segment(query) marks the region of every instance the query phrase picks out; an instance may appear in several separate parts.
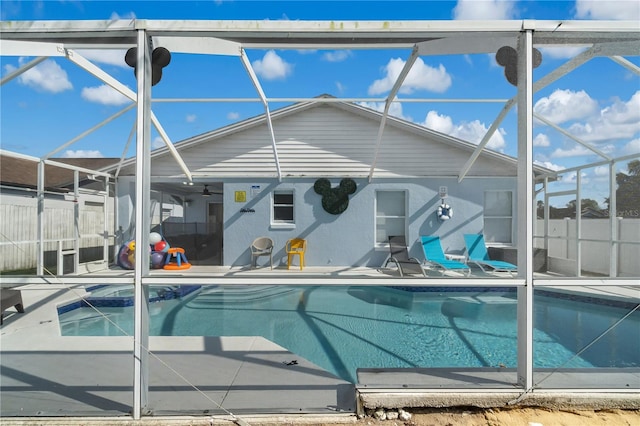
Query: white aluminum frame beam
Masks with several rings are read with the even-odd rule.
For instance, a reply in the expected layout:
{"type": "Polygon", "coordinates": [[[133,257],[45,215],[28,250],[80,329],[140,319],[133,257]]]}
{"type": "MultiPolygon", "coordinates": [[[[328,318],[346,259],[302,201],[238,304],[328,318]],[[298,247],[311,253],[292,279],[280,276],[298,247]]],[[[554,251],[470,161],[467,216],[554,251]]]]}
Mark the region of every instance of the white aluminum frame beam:
{"type": "Polygon", "coordinates": [[[611,160],[611,157],[587,143],[574,136],[564,129],[536,113],[533,113],[533,116],[538,120],[544,123],[570,139],[593,152],[599,156],[607,160],[611,160]]]}
{"type": "MultiPolygon", "coordinates": [[[[90,73],[132,101],[137,102],[137,96],[133,91],[92,63],[75,51],[70,49],[66,49],[68,59],[86,71],[90,73]]],[[[151,120],[170,152],[189,181],[192,181],[192,175],[189,169],[161,125],[155,114],[151,110],[151,120]]]]}
{"type": "Polygon", "coordinates": [[[25,41],[0,39],[0,55],[5,56],[36,56],[45,57],[65,56],[64,48],[64,44],[43,42],[25,41]]]}
{"type": "Polygon", "coordinates": [[[533,28],[523,28],[523,32],[518,40],[517,77],[518,99],[518,148],[517,171],[517,207],[518,215],[517,238],[517,254],[518,278],[524,279],[525,286],[517,288],[517,370],[518,384],[527,392],[533,388],[533,254],[533,223],[534,201],[533,164],[533,86],[532,82],[533,72],[533,45],[532,40],[533,28]]]}
{"type": "MultiPolygon", "coordinates": [[[[1,40],[0,49],[3,56],[36,55],[45,57],[34,60],[2,79],[2,85],[43,61],[48,56],[63,56],[131,100],[136,102],[136,94],[127,87],[95,65],[86,59],[75,50],[63,47],[65,44],[27,41],[1,40]]],[[[177,162],[189,181],[192,181],[192,174],[177,151],[156,116],[152,113],[152,120],[157,130],[171,154],[177,162]]],[[[44,158],[48,158],[111,121],[132,107],[132,105],[124,110],[47,154],[44,158]]],[[[223,47],[228,50],[232,44],[237,46],[237,44],[218,39],[219,43],[218,49],[223,47]]],[[[184,40],[177,40],[176,43],[184,44],[184,40]]]]}
{"type": "Polygon", "coordinates": [[[626,68],[633,73],[637,75],[640,75],[640,67],[623,57],[619,56],[611,56],[610,59],[622,66],[626,68]]]}
{"type": "Polygon", "coordinates": [[[137,104],[133,103],[124,108],[96,125],[85,131],[68,141],[59,146],[55,149],[44,155],[42,159],[48,159],[63,150],[68,147],[102,127],[121,116],[136,106],[137,104]]]}
{"type": "MultiPolygon", "coordinates": [[[[388,98],[373,98],[369,97],[357,98],[320,98],[316,97],[310,98],[304,98],[300,97],[292,98],[282,98],[270,97],[266,100],[271,103],[275,102],[284,103],[299,103],[303,102],[310,103],[319,103],[372,102],[385,102],[388,98]]],[[[260,102],[261,98],[154,98],[151,103],[226,103],[249,102],[260,102]]],[[[406,98],[401,100],[404,103],[505,103],[509,99],[499,98],[487,98],[483,99],[463,98],[406,98]]]]}
{"type": "Polygon", "coordinates": [[[506,102],[506,103],[481,140],[472,154],[463,167],[457,181],[462,182],[482,151],[488,143],[495,132],[511,109],[516,103],[516,97],[514,97],[506,102]]]}
{"type": "Polygon", "coordinates": [[[578,171],[587,168],[591,168],[604,165],[640,158],[640,153],[635,153],[615,158],[611,160],[603,160],[598,162],[592,163],[585,165],[577,166],[556,171],[551,171],[541,175],[542,180],[546,177],[556,177],[563,174],[575,171],[578,171]]]}
{"type": "Polygon", "coordinates": [[[0,86],[1,86],[17,77],[47,59],[46,55],[36,58],[21,67],[10,73],[0,80],[0,86]]]}
{"type": "Polygon", "coordinates": [[[181,53],[213,55],[236,56],[241,56],[242,45],[239,43],[218,38],[206,37],[174,37],[156,36],[152,38],[155,47],[161,46],[166,48],[171,52],[181,53]]]}
{"type": "Polygon", "coordinates": [[[517,44],[514,37],[498,36],[489,34],[485,37],[479,36],[472,41],[467,37],[448,37],[417,43],[420,56],[435,55],[450,55],[471,54],[494,53],[501,47],[507,45],[516,48],[517,44]]]}
{"type": "Polygon", "coordinates": [[[149,372],[149,287],[143,284],[143,278],[149,275],[149,253],[145,248],[149,247],[150,218],[148,213],[150,208],[150,180],[151,112],[150,108],[151,92],[151,56],[149,38],[144,30],[138,30],[137,61],[139,65],[137,69],[137,103],[136,135],[135,220],[135,240],[137,247],[135,251],[134,290],[134,346],[133,350],[134,372],[133,383],[134,387],[133,418],[139,420],[148,404],[149,372]]]}
{"type": "Polygon", "coordinates": [[[128,152],[132,139],[136,132],[136,123],[134,123],[131,130],[119,161],[118,164],[117,168],[114,174],[116,178],[119,176],[122,166],[122,165],[126,158],[126,153],[128,152]]]}
{"type": "Polygon", "coordinates": [[[410,56],[407,60],[385,101],[385,105],[377,135],[373,158],[368,177],[368,181],[371,182],[376,166],[385,126],[391,104],[394,100],[403,83],[418,57],[419,57],[419,50],[418,46],[414,46],[410,56]]]}
{"type": "Polygon", "coordinates": [[[617,244],[615,241],[620,239],[619,232],[619,226],[617,214],[617,186],[615,164],[615,160],[609,164],[609,189],[610,195],[609,206],[610,210],[609,215],[610,236],[609,247],[609,277],[617,277],[618,273],[618,255],[617,244]]]}
{"type": "MultiPolygon", "coordinates": [[[[579,54],[555,70],[538,80],[533,86],[534,93],[540,90],[582,65],[590,60],[595,56],[597,50],[593,47],[579,54]]],[[[515,103],[517,96],[508,101],[497,117],[493,122],[489,129],[468,160],[463,167],[457,181],[460,182],[463,180],[489,141],[515,103]]]]}
{"type": "Polygon", "coordinates": [[[247,72],[260,98],[265,110],[265,116],[266,120],[272,143],[272,147],[277,174],[279,183],[282,181],[282,173],[277,148],[276,140],[267,99],[258,79],[243,48],[242,48],[240,57],[241,61],[247,72]]]}
{"type": "Polygon", "coordinates": [[[39,277],[44,275],[44,220],[45,182],[45,165],[44,160],[39,160],[37,168],[38,169],[37,178],[37,247],[37,260],[36,273],[39,277]]]}

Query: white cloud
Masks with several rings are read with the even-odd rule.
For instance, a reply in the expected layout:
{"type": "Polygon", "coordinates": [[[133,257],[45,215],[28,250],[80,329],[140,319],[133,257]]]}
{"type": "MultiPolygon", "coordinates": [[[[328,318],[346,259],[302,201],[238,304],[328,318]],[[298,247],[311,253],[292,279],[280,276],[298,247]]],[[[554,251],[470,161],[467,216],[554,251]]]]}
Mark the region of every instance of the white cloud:
{"type": "Polygon", "coordinates": [[[542,147],[549,147],[550,145],[550,141],[549,137],[545,134],[544,133],[540,133],[535,136],[535,137],[533,141],[533,146],[542,147]]]}
{"type": "Polygon", "coordinates": [[[636,154],[640,153],[640,138],[632,140],[630,142],[625,145],[622,149],[622,153],[626,155],[632,154],[636,154]]]}
{"type": "Polygon", "coordinates": [[[609,166],[599,166],[594,168],[594,175],[598,177],[608,177],[609,175],[609,166]]]}
{"type": "Polygon", "coordinates": [[[541,161],[535,160],[534,163],[542,167],[544,167],[551,170],[556,171],[562,170],[566,168],[567,167],[563,166],[547,161],[541,161]]]}
{"type": "MultiPolygon", "coordinates": [[[[408,121],[413,121],[412,118],[404,115],[402,105],[400,102],[392,102],[389,109],[389,115],[408,121]]],[[[358,104],[364,107],[372,109],[379,112],[383,112],[385,107],[385,102],[359,102],[358,104]]]]}
{"type": "Polygon", "coordinates": [[[583,123],[575,123],[567,130],[572,134],[582,140],[589,142],[600,142],[634,138],[640,131],[640,91],[637,91],[627,103],[617,99],[611,105],[606,107],[589,117],[587,121],[583,123]]]}
{"type": "Polygon", "coordinates": [[[515,2],[502,0],[458,0],[457,4],[453,10],[453,15],[454,19],[463,20],[504,20],[516,18],[514,6],[515,2]]]}
{"type": "Polygon", "coordinates": [[[151,145],[151,150],[165,147],[166,145],[164,141],[161,136],[157,136],[152,140],[151,145]]]}
{"type": "Polygon", "coordinates": [[[229,112],[227,115],[227,119],[230,120],[236,120],[240,118],[240,114],[237,112],[229,112]]]}
{"type": "MultiPolygon", "coordinates": [[[[54,60],[49,59],[23,73],[18,77],[18,81],[22,84],[33,88],[37,90],[53,93],[57,93],[74,88],[68,78],[66,71],[61,68],[54,60]]],[[[20,65],[24,63],[24,58],[20,58],[20,65]]]]}
{"type": "Polygon", "coordinates": [[[121,16],[115,12],[113,12],[110,17],[110,20],[115,21],[113,20],[128,19],[134,19],[137,17],[136,16],[134,12],[130,12],[121,16]]]}
{"type": "Polygon", "coordinates": [[[551,157],[556,158],[563,158],[583,156],[589,155],[593,155],[594,153],[586,148],[582,146],[575,146],[574,148],[568,149],[557,148],[552,152],[551,157]]]}
{"type": "Polygon", "coordinates": [[[434,111],[429,111],[422,125],[445,134],[449,134],[453,131],[454,127],[451,117],[445,115],[441,115],[434,111]]]}
{"type": "Polygon", "coordinates": [[[637,123],[640,119],[640,91],[636,91],[632,96],[628,102],[622,102],[617,98],[612,105],[603,109],[600,114],[605,120],[615,124],[620,124],[637,123]]]}
{"type": "Polygon", "coordinates": [[[125,63],[124,58],[127,50],[122,50],[104,49],[100,50],[92,49],[83,49],[77,51],[81,56],[93,62],[100,63],[128,68],[130,67],[125,63]]]}
{"type": "Polygon", "coordinates": [[[197,120],[197,116],[194,114],[188,114],[185,119],[187,121],[185,122],[191,123],[195,122],[197,120]]]}
{"type": "Polygon", "coordinates": [[[549,97],[545,97],[536,102],[534,106],[534,112],[542,116],[555,124],[581,119],[592,115],[598,108],[597,102],[591,98],[586,92],[582,91],[576,92],[569,90],[555,90],[549,97]]]}
{"type": "MultiPolygon", "coordinates": [[[[428,90],[433,92],[442,93],[446,91],[451,85],[452,81],[444,66],[441,64],[436,68],[426,65],[422,59],[418,58],[405,79],[399,93],[410,94],[417,90],[428,90]]],[[[368,91],[369,95],[375,95],[387,92],[391,89],[398,78],[405,64],[404,60],[398,58],[390,60],[384,68],[386,74],[384,78],[375,81],[369,86],[368,91]]]]}
{"type": "Polygon", "coordinates": [[[336,50],[338,51],[326,52],[322,55],[322,59],[329,62],[340,62],[345,60],[351,56],[352,56],[352,52],[349,50],[336,50]]]}
{"type": "Polygon", "coordinates": [[[256,74],[268,80],[284,79],[291,74],[293,66],[285,61],[273,50],[269,50],[264,56],[262,60],[255,60],[252,64],[256,74]]]}
{"type": "MultiPolygon", "coordinates": [[[[422,125],[432,129],[469,142],[479,144],[489,129],[477,119],[471,122],[463,122],[459,124],[454,124],[451,117],[439,114],[435,111],[429,111],[422,125]]],[[[506,143],[503,136],[507,133],[502,129],[500,129],[492,135],[487,145],[488,148],[502,152],[506,145],[506,143]]]]}
{"type": "Polygon", "coordinates": [[[81,94],[82,98],[88,101],[101,104],[117,106],[127,104],[132,101],[108,85],[101,85],[96,87],[87,87],[83,88],[81,94]]]}
{"type": "MultiPolygon", "coordinates": [[[[575,187],[575,186],[577,179],[577,173],[576,171],[572,171],[565,174],[560,175],[558,180],[562,183],[571,184],[575,187]]],[[[581,184],[586,184],[590,182],[590,180],[585,172],[581,172],[581,184]]]]}
{"type": "Polygon", "coordinates": [[[340,82],[338,81],[334,84],[336,85],[336,89],[340,95],[341,94],[344,93],[346,89],[346,86],[340,82]]]}
{"type": "Polygon", "coordinates": [[[66,150],[62,156],[62,158],[104,158],[104,155],[98,150],[66,150]]]}
{"type": "Polygon", "coordinates": [[[640,2],[633,0],[598,1],[590,0],[576,0],[576,17],[580,19],[621,20],[640,20],[640,2]]]}

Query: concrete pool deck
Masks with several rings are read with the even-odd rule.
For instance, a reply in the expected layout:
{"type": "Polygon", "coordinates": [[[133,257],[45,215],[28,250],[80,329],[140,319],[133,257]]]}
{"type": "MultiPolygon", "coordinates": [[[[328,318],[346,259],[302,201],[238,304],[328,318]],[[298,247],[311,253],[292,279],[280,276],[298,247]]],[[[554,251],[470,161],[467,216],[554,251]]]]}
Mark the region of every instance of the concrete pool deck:
{"type": "MultiPolygon", "coordinates": [[[[321,414],[352,413],[360,408],[377,406],[396,407],[504,404],[521,396],[522,391],[516,387],[516,371],[508,369],[470,369],[358,370],[358,385],[341,380],[308,361],[261,337],[176,337],[150,337],[150,351],[159,358],[150,357],[149,397],[149,414],[154,416],[171,415],[225,415],[229,411],[235,414],[321,414]]],[[[14,417],[76,415],[81,416],[128,416],[133,398],[133,341],[131,337],[61,337],[56,307],[85,295],[84,286],[49,285],[26,285],[22,289],[26,313],[7,312],[0,334],[0,417],[14,417]]],[[[616,408],[640,408],[640,369],[586,371],[558,371],[547,378],[549,371],[536,371],[536,380],[544,379],[544,386],[526,397],[531,401],[561,399],[589,405],[616,408]],[[600,394],[602,389],[618,389],[617,393],[600,394]],[[559,393],[570,385],[575,393],[559,393]]],[[[621,295],[611,287],[605,291],[633,299],[638,290],[625,288],[621,295]]]]}
{"type": "MultiPolygon", "coordinates": [[[[334,376],[308,361],[261,337],[216,337],[184,336],[167,337],[151,336],[150,340],[149,395],[149,408],[153,415],[187,413],[210,414],[225,414],[227,410],[232,412],[279,413],[321,413],[352,412],[356,409],[354,385],[334,376]]],[[[64,286],[38,286],[23,289],[23,297],[27,308],[24,314],[8,314],[0,334],[0,412],[1,416],[43,416],[70,413],[81,415],[125,415],[130,412],[133,398],[133,338],[106,336],[77,337],[61,336],[56,306],[67,303],[85,292],[80,287],[71,292],[64,286]]]]}

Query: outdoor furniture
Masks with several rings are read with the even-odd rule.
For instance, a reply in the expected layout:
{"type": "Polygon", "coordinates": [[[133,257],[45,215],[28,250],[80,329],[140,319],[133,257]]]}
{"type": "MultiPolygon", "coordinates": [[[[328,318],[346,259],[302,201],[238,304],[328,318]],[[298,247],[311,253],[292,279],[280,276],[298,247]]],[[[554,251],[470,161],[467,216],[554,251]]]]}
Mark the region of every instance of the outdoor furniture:
{"type": "Polygon", "coordinates": [[[268,237],[260,237],[255,239],[252,243],[250,248],[252,257],[251,262],[251,267],[257,267],[257,258],[261,256],[269,256],[271,269],[273,269],[273,263],[272,254],[274,246],[274,243],[272,239],[268,237]]]}
{"type": "Polygon", "coordinates": [[[300,270],[302,270],[305,263],[306,240],[301,238],[295,238],[287,241],[286,245],[285,250],[287,254],[287,269],[290,269],[292,258],[298,255],[299,259],[300,270]]]}
{"type": "Polygon", "coordinates": [[[3,316],[4,312],[7,308],[14,307],[18,313],[24,313],[24,308],[20,290],[5,289],[7,290],[0,290],[0,303],[1,307],[0,316],[0,325],[4,324],[3,323],[3,316]]]}
{"type": "Polygon", "coordinates": [[[508,272],[511,274],[517,271],[516,265],[503,261],[490,259],[483,234],[464,234],[464,238],[469,262],[476,264],[484,273],[486,268],[490,268],[491,271],[496,272],[508,272]]]}
{"type": "Polygon", "coordinates": [[[405,238],[404,236],[389,236],[389,240],[390,256],[385,263],[385,267],[391,262],[395,263],[401,277],[407,274],[421,274],[426,277],[426,273],[423,268],[419,260],[409,256],[405,238]]]}
{"type": "Polygon", "coordinates": [[[470,273],[470,268],[464,263],[454,260],[447,259],[442,247],[440,239],[438,236],[421,236],[421,242],[427,263],[435,268],[440,270],[443,275],[444,275],[446,271],[452,271],[463,272],[468,276],[470,273]]]}

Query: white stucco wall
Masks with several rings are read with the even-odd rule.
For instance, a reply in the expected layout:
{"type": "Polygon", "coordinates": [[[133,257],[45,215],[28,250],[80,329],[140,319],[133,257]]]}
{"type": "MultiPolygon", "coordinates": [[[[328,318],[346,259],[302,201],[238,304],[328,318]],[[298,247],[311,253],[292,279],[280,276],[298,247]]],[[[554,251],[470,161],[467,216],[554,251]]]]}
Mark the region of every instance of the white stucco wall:
{"type": "MultiPolygon", "coordinates": [[[[286,262],[284,247],[288,238],[301,237],[307,239],[306,265],[381,266],[388,255],[388,248],[375,248],[375,190],[407,190],[408,242],[411,255],[424,260],[422,249],[418,241],[419,235],[437,235],[441,237],[444,250],[448,252],[462,252],[464,247],[463,233],[481,233],[483,225],[483,206],[484,190],[515,190],[515,178],[481,178],[467,179],[458,184],[456,179],[447,178],[411,179],[378,179],[371,183],[364,179],[355,179],[358,187],[356,193],[351,195],[348,209],[340,215],[332,215],[324,211],[321,205],[321,196],[315,193],[313,186],[315,178],[278,182],[274,180],[226,180],[224,187],[224,264],[237,266],[250,264],[250,244],[258,236],[270,236],[275,242],[274,263],[286,262]],[[271,226],[271,195],[275,189],[294,189],[296,226],[290,229],[271,226]],[[454,218],[445,222],[437,221],[436,210],[441,201],[438,192],[440,186],[447,186],[449,195],[446,202],[454,208],[454,218]],[[235,191],[246,191],[247,202],[235,202],[235,191]],[[255,198],[251,198],[251,185],[260,185],[262,191],[255,198]],[[241,209],[256,211],[242,213],[241,209]]],[[[341,179],[331,179],[332,186],[337,186],[341,179]]]]}

